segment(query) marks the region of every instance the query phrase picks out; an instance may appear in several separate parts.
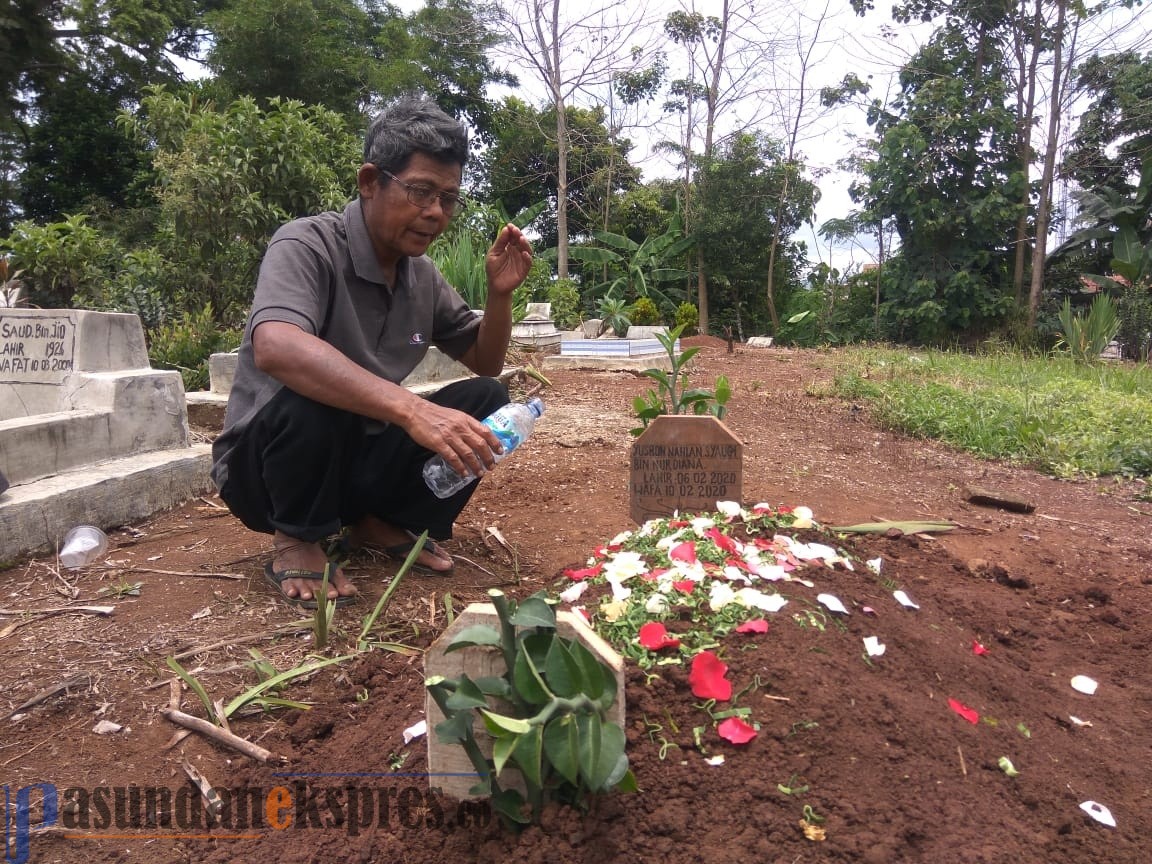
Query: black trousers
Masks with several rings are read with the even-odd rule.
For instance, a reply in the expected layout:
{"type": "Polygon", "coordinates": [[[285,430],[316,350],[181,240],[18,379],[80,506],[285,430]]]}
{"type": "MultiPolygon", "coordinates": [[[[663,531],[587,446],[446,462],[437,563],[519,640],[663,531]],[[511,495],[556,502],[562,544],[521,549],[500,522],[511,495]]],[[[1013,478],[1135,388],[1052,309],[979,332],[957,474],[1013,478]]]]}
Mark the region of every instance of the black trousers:
{"type": "MultiPolygon", "coordinates": [[[[417,444],[399,426],[370,422],[364,417],[315,402],[285,387],[260,411],[239,438],[229,458],[226,483],[219,493],[230,509],[249,529],[268,534],[277,530],[308,543],[321,540],[369,515],[417,533],[427,529],[432,539],[450,539],[453,525],[478,484],[472,483],[448,499],[438,499],[423,481],[422,468],[433,452],[417,444]]],[[[430,401],[483,419],[509,401],[508,389],[496,379],[480,377],[452,383],[428,397],[430,401]]]]}

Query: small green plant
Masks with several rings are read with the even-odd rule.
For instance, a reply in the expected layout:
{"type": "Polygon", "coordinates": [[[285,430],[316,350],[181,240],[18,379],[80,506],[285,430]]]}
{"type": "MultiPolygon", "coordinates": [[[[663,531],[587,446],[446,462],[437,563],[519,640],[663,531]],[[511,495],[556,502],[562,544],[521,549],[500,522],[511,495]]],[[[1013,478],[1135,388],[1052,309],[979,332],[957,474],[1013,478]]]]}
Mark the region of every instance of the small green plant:
{"type": "Polygon", "coordinates": [[[1093,302],[1086,318],[1072,313],[1070,301],[1067,297],[1059,314],[1062,333],[1056,347],[1068,350],[1076,361],[1089,363],[1097,361],[1104,350],[1115,337],[1120,327],[1120,323],[1114,302],[1106,294],[1099,294],[1093,302]]]}
{"type": "Polygon", "coordinates": [[[636,397],[633,404],[634,411],[641,421],[641,426],[630,430],[634,436],[640,435],[652,420],[661,415],[678,414],[712,415],[722,420],[726,412],[726,404],[731,396],[731,388],[725,376],[718,376],[714,390],[688,388],[687,364],[701,349],[693,347],[677,353],[676,344],[684,329],[682,324],[669,332],[655,334],[669,357],[670,371],[656,368],[645,370],[643,374],[657,382],[658,389],[649,391],[643,396],[636,397]]]}
{"type": "Polygon", "coordinates": [[[463,629],[446,648],[449,652],[482,645],[502,651],[506,672],[501,676],[472,679],[465,674],[451,680],[435,675],[424,683],[446,719],[434,727],[441,743],[462,745],[481,780],[470,793],[489,796],[506,826],[513,829],[539,820],[545,801],[553,800],[584,807],[589,795],[615,790],[632,791],[636,788],[625,751],[625,733],[606,717],[616,698],[617,684],[614,673],[579,642],[557,635],[554,608],[539,594],[516,603],[494,588],[488,592],[499,619],[499,629],[481,623],[463,629]],[[493,741],[492,758],[484,757],[472,729],[477,711],[493,741]],[[508,768],[518,769],[526,792],[502,786],[502,776],[508,768]],[[495,711],[488,699],[499,700],[508,707],[495,711]]]}
{"type": "Polygon", "coordinates": [[[627,311],[627,307],[625,301],[611,296],[602,298],[598,303],[598,313],[602,321],[601,328],[602,333],[611,330],[619,338],[624,338],[631,324],[627,311]]]}

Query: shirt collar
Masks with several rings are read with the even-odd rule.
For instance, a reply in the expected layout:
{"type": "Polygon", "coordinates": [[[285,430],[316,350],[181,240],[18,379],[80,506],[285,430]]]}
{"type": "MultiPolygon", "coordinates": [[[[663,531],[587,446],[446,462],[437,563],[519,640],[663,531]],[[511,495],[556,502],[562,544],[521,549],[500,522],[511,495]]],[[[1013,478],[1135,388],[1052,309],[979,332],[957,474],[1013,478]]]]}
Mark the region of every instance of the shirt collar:
{"type": "MultiPolygon", "coordinates": [[[[348,241],[350,254],[355,272],[360,279],[382,285],[387,285],[387,281],[376,256],[365,224],[360,198],[358,197],[345,206],[342,216],[348,241]]],[[[397,283],[405,282],[411,265],[411,258],[401,257],[397,263],[397,283]]]]}

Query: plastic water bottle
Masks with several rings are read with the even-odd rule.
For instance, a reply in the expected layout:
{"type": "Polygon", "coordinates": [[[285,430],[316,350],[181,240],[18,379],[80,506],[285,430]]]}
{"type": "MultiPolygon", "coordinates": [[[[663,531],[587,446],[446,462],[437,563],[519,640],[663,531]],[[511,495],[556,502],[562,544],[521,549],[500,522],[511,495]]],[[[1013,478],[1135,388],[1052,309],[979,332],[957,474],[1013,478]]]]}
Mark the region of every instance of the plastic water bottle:
{"type": "MultiPolygon", "coordinates": [[[[497,410],[483,421],[495,434],[503,446],[503,453],[494,454],[497,463],[505,458],[533,432],[536,419],[544,413],[544,403],[538,398],[533,398],[527,403],[510,403],[497,410]]],[[[476,478],[471,472],[460,474],[451,467],[441,455],[435,455],[427,461],[423,469],[423,476],[428,486],[438,498],[445,499],[461,490],[476,478]]]]}

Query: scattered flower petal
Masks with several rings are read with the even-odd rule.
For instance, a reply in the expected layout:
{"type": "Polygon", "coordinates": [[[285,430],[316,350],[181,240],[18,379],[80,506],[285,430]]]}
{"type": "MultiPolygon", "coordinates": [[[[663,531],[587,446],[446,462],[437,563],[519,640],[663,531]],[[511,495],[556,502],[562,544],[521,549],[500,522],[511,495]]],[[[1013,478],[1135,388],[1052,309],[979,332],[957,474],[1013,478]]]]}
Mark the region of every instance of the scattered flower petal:
{"type": "Polygon", "coordinates": [[[841,600],[832,594],[823,593],[816,596],[817,601],[833,612],[847,615],[850,614],[848,610],[844,605],[841,600]]]}
{"type": "Polygon", "coordinates": [[[403,730],[403,740],[406,745],[415,739],[426,735],[427,731],[427,720],[422,720],[403,730]]]}
{"type": "Polygon", "coordinates": [[[716,510],[729,518],[733,518],[742,515],[742,510],[741,505],[737,502],[729,501],[716,501],[716,510]]]}
{"type": "Polygon", "coordinates": [[[805,506],[798,506],[792,512],[795,519],[791,527],[799,530],[807,529],[813,527],[813,519],[814,515],[812,510],[805,506]]]}
{"type": "Polygon", "coordinates": [[[696,581],[684,579],[686,580],[677,580],[672,582],[672,587],[677,591],[686,594],[691,594],[696,585],[696,581]]]}
{"type": "Polygon", "coordinates": [[[878,557],[879,558],[870,559],[866,561],[866,565],[870,571],[877,575],[881,574],[883,559],[878,557]]]}
{"type": "Polygon", "coordinates": [[[620,548],[632,535],[632,531],[623,531],[607,543],[609,548],[620,548]]]}
{"type": "Polygon", "coordinates": [[[710,587],[709,606],[712,611],[718,611],[723,608],[736,599],[736,592],[725,582],[713,581],[710,587]]]}
{"type": "Polygon", "coordinates": [[[560,600],[566,603],[571,604],[575,603],[583,594],[587,590],[589,583],[586,581],[579,581],[559,593],[560,600]]]}
{"type": "Polygon", "coordinates": [[[731,698],[733,684],[724,677],[729,667],[710,651],[702,651],[693,658],[689,677],[689,681],[693,694],[698,698],[725,701],[731,698]]]}
{"type": "Polygon", "coordinates": [[[645,572],[649,569],[646,562],[640,553],[634,552],[621,551],[615,553],[613,557],[603,564],[603,573],[607,579],[616,579],[622,581],[645,572]]]}
{"type": "Polygon", "coordinates": [[[648,622],[639,628],[638,639],[640,645],[650,650],[657,651],[666,648],[674,648],[680,646],[680,640],[669,636],[664,624],[657,622],[648,622]]]}
{"type": "Polygon", "coordinates": [[[594,577],[600,574],[602,569],[602,565],[598,564],[597,565],[579,569],[565,569],[564,574],[574,581],[580,581],[594,577]]]}
{"type": "Polygon", "coordinates": [[[877,615],[876,611],[870,606],[863,606],[860,611],[864,614],[873,616],[877,615]]]}
{"type": "Polygon", "coordinates": [[[950,698],[948,704],[951,710],[969,722],[975,724],[979,722],[979,715],[977,711],[965,705],[957,700],[950,698]]]}
{"type": "Polygon", "coordinates": [[[705,537],[712,540],[717,547],[728,553],[738,553],[740,550],[740,546],[733,538],[716,528],[712,528],[704,532],[705,537]]]}
{"type": "Polygon", "coordinates": [[[838,553],[832,548],[826,545],[817,543],[798,543],[789,538],[785,538],[788,542],[788,547],[795,558],[802,560],[823,560],[830,563],[839,559],[838,553]]]}
{"type": "Polygon", "coordinates": [[[1087,676],[1077,675],[1071,679],[1071,684],[1072,688],[1083,694],[1092,695],[1096,692],[1098,685],[1095,680],[1087,676]]]}
{"type": "Polygon", "coordinates": [[[901,590],[898,590],[893,593],[894,598],[902,605],[908,608],[919,609],[919,605],[912,601],[905,591],[901,590]]]}
{"type": "Polygon", "coordinates": [[[611,590],[613,601],[623,601],[628,599],[632,593],[632,589],[623,585],[618,577],[609,574],[606,578],[611,590]]]}
{"type": "Polygon", "coordinates": [[[744,634],[751,633],[767,633],[769,628],[768,622],[763,619],[751,619],[744,622],[735,628],[735,632],[744,634]]]}
{"type": "Polygon", "coordinates": [[[602,603],[600,607],[600,613],[604,616],[604,620],[610,623],[614,622],[622,616],[628,607],[628,600],[620,600],[618,601],[607,601],[602,603]]]}
{"type": "Polygon", "coordinates": [[[725,760],[725,755],[717,755],[705,759],[705,763],[714,767],[724,764],[725,760]]]}
{"type": "Polygon", "coordinates": [[[101,720],[93,727],[92,731],[98,735],[105,735],[120,732],[123,727],[119,724],[108,720],[101,720]]]}
{"type": "Polygon", "coordinates": [[[1096,821],[1109,827],[1116,827],[1115,819],[1107,807],[1094,801],[1085,801],[1079,805],[1081,809],[1096,821]]]}
{"type": "Polygon", "coordinates": [[[720,737],[734,744],[741,745],[745,744],[757,737],[758,731],[739,717],[728,717],[718,725],[718,733],[720,737]]]}
{"type": "Polygon", "coordinates": [[[1069,715],[1069,720],[1075,725],[1079,727],[1092,727],[1093,724],[1089,721],[1083,720],[1075,716],[1069,715]]]}
{"type": "Polygon", "coordinates": [[[868,656],[875,657],[882,656],[886,650],[886,645],[880,642],[877,636],[863,637],[863,642],[868,656]]]}
{"type": "Polygon", "coordinates": [[[645,603],[645,609],[649,614],[656,615],[660,614],[666,611],[668,607],[668,599],[664,594],[660,593],[651,594],[645,603]]]}
{"type": "Polygon", "coordinates": [[[977,640],[973,640],[972,645],[972,651],[974,655],[981,656],[985,655],[989,652],[987,648],[977,640]]]}
{"type": "Polygon", "coordinates": [[[695,541],[686,541],[675,546],[669,552],[669,558],[673,561],[681,561],[687,563],[695,563],[697,560],[695,541]]]}
{"type": "Polygon", "coordinates": [[[745,587],[736,592],[735,599],[744,606],[758,609],[768,612],[777,612],[786,605],[788,601],[778,593],[767,594],[756,589],[745,587]]]}

